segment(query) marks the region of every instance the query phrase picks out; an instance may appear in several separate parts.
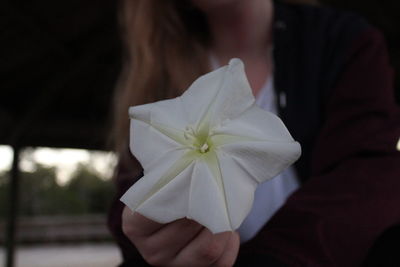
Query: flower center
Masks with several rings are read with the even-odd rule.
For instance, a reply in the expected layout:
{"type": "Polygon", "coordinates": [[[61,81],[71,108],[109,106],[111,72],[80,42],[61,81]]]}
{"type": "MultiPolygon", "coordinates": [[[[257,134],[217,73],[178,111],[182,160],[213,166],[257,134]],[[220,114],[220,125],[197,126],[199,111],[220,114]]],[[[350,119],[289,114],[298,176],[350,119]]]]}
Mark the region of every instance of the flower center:
{"type": "Polygon", "coordinates": [[[209,147],[207,143],[204,143],[200,149],[201,154],[202,153],[205,153],[209,151],[209,147]]]}
{"type": "Polygon", "coordinates": [[[193,149],[198,151],[203,154],[209,152],[211,148],[211,144],[208,138],[208,135],[203,135],[196,133],[196,132],[192,127],[188,126],[185,129],[184,134],[184,138],[190,142],[190,143],[189,147],[193,149]]]}

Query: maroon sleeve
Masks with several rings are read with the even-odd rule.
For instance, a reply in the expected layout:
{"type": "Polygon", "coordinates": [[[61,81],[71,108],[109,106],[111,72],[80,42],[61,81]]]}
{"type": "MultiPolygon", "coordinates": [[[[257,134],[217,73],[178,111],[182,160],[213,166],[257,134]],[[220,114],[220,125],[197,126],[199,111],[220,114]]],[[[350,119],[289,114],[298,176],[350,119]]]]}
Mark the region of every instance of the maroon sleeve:
{"type": "Polygon", "coordinates": [[[113,178],[116,185],[116,193],[108,214],[108,227],[114,238],[120,248],[123,258],[123,262],[121,266],[148,266],[142,257],[131,242],[124,234],[122,230],[122,212],[125,206],[119,199],[142,175],[142,169],[139,163],[132,155],[128,148],[119,155],[119,161],[113,178]]]}
{"type": "Polygon", "coordinates": [[[389,65],[385,44],[382,35],[375,29],[368,29],[355,39],[348,52],[345,68],[330,96],[325,111],[325,121],[313,150],[312,175],[302,187],[289,198],[287,202],[257,236],[255,239],[242,246],[241,253],[268,254],[291,266],[359,266],[376,239],[385,229],[400,223],[400,152],[395,149],[400,136],[400,111],[394,100],[393,79],[393,71],[389,65]]]}

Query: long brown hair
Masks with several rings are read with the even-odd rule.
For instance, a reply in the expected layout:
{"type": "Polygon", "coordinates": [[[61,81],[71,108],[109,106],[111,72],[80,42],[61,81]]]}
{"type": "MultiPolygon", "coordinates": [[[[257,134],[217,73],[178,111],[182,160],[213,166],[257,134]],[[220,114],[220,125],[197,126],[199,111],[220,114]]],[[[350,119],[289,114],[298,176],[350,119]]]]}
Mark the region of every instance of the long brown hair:
{"type": "Polygon", "coordinates": [[[115,121],[114,133],[115,143],[117,150],[123,149],[127,144],[129,117],[128,119],[128,106],[148,103],[167,98],[175,97],[182,93],[197,77],[208,71],[208,58],[206,54],[206,48],[208,41],[208,31],[204,16],[190,5],[190,1],[168,0],[124,0],[121,7],[121,14],[122,35],[125,46],[124,68],[119,80],[114,101],[115,121]]]}
{"type": "MultiPolygon", "coordinates": [[[[124,67],[118,83],[114,101],[114,130],[113,137],[117,152],[127,146],[129,118],[128,113],[129,106],[152,102],[167,98],[175,97],[180,94],[198,77],[208,71],[208,61],[209,57],[206,52],[208,46],[211,40],[205,17],[200,11],[193,7],[189,0],[121,0],[120,15],[121,34],[125,46],[124,67]]],[[[314,3],[316,0],[291,0],[286,2],[309,3],[314,3]]]]}

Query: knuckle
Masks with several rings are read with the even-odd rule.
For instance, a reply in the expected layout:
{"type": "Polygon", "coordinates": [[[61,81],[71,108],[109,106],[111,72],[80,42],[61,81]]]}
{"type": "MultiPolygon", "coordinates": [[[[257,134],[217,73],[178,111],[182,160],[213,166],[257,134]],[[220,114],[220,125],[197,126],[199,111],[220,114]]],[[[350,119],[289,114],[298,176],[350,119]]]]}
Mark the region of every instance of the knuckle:
{"type": "Polygon", "coordinates": [[[132,232],[131,225],[130,225],[126,223],[122,223],[122,232],[125,234],[123,235],[130,236],[132,232]]]}
{"type": "Polygon", "coordinates": [[[165,261],[160,257],[156,254],[150,254],[148,255],[142,255],[146,262],[152,266],[160,266],[165,265],[165,261]]]}
{"type": "Polygon", "coordinates": [[[138,235],[138,232],[135,226],[131,224],[126,223],[122,223],[122,230],[125,236],[130,237],[128,238],[133,238],[138,235]]]}
{"type": "Polygon", "coordinates": [[[122,222],[121,227],[122,225],[122,231],[126,237],[127,236],[129,238],[133,237],[140,236],[141,232],[139,225],[133,220],[133,214],[131,210],[127,207],[125,207],[122,214],[122,222]]]}
{"type": "Polygon", "coordinates": [[[222,253],[223,248],[221,243],[214,240],[213,240],[201,248],[199,252],[199,256],[205,261],[210,263],[215,262],[219,258],[222,253]]]}
{"type": "Polygon", "coordinates": [[[151,242],[148,241],[144,241],[140,244],[140,248],[138,248],[142,254],[148,255],[146,256],[148,257],[155,258],[159,250],[159,249],[156,245],[151,242]]]}
{"type": "Polygon", "coordinates": [[[138,249],[140,253],[147,263],[154,266],[159,266],[163,264],[165,264],[165,260],[161,254],[160,249],[151,242],[143,242],[138,249]]]}

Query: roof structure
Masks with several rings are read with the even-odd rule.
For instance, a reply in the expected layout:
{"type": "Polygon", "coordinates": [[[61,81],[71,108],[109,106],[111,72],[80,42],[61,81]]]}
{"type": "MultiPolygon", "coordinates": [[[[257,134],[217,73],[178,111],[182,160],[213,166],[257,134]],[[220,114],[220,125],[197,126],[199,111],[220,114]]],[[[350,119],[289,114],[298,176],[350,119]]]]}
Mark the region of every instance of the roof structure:
{"type": "MultiPolygon", "coordinates": [[[[117,15],[117,1],[95,0],[37,0],[33,1],[19,0],[15,1],[1,1],[0,6],[0,119],[0,144],[11,144],[21,146],[35,146],[68,147],[94,149],[105,149],[110,123],[110,114],[113,90],[120,68],[121,45],[118,36],[117,15]]],[[[400,18],[396,13],[400,8],[400,1],[368,0],[324,0],[323,2],[336,7],[348,9],[358,12],[382,29],[386,36],[391,54],[392,63],[400,73],[400,18]]],[[[396,88],[400,88],[399,81],[396,88]]]]}
{"type": "Polygon", "coordinates": [[[103,0],[89,1],[76,0],[60,1],[43,0],[31,1],[24,0],[20,1],[3,1],[0,5],[0,44],[1,48],[0,73],[0,144],[12,144],[20,146],[35,146],[68,147],[95,149],[105,149],[110,119],[109,114],[114,85],[120,69],[120,44],[117,33],[116,2],[103,0]]]}

